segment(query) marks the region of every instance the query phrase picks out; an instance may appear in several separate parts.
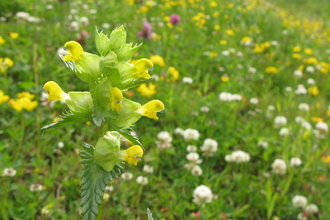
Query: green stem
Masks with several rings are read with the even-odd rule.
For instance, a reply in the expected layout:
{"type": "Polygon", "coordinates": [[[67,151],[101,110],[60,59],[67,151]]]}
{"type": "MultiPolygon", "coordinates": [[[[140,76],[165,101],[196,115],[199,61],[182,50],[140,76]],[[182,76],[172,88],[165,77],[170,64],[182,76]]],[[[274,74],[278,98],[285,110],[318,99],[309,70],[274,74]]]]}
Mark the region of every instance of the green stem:
{"type": "Polygon", "coordinates": [[[137,216],[139,220],[140,212],[140,205],[139,207],[141,195],[142,193],[143,185],[141,185],[138,191],[138,193],[136,203],[136,207],[138,208],[137,212],[137,216]]]}

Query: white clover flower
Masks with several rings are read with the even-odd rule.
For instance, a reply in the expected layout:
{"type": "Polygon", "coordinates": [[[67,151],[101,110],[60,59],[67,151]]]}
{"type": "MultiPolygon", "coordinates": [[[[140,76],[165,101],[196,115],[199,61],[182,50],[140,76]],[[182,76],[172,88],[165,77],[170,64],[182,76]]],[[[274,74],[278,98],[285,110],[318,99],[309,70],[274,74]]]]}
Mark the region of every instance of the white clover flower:
{"type": "Polygon", "coordinates": [[[249,102],[254,105],[257,105],[259,102],[260,101],[256,98],[250,98],[249,102]]]}
{"type": "Polygon", "coordinates": [[[191,169],[191,171],[192,175],[197,176],[198,176],[202,175],[202,171],[203,172],[200,166],[196,165],[191,169]]]}
{"type": "Polygon", "coordinates": [[[103,196],[103,201],[108,202],[110,197],[110,194],[106,193],[104,193],[103,196]]]}
{"type": "Polygon", "coordinates": [[[276,118],[275,116],[274,122],[274,126],[277,128],[282,126],[286,124],[287,124],[287,120],[285,116],[277,116],[276,118]]]}
{"type": "Polygon", "coordinates": [[[248,72],[254,74],[256,73],[256,68],[252,67],[249,67],[248,72]]]}
{"type": "Polygon", "coordinates": [[[307,84],[310,85],[315,85],[315,80],[311,78],[310,78],[308,79],[307,80],[307,84]]]}
{"type": "Polygon", "coordinates": [[[271,166],[272,167],[272,171],[277,174],[281,174],[282,175],[286,173],[287,167],[285,161],[281,159],[275,159],[275,160],[271,166]]]}
{"type": "Polygon", "coordinates": [[[307,111],[307,113],[310,109],[309,105],[306,103],[301,103],[298,105],[298,109],[303,111],[307,111]]]}
{"type": "Polygon", "coordinates": [[[282,30],[282,34],[285,35],[286,35],[290,32],[287,30],[282,30]]]}
{"type": "Polygon", "coordinates": [[[185,141],[196,140],[198,140],[200,135],[198,131],[199,130],[189,128],[185,130],[184,129],[183,137],[185,141]]]}
{"type": "Polygon", "coordinates": [[[148,183],[148,178],[144,176],[138,176],[136,180],[138,184],[145,185],[149,184],[148,183]]]}
{"type": "Polygon", "coordinates": [[[202,106],[200,110],[202,112],[209,112],[209,107],[205,106],[202,106]]]}
{"type": "Polygon", "coordinates": [[[238,57],[242,57],[243,56],[243,52],[239,51],[236,53],[237,58],[238,57]]]}
{"type": "Polygon", "coordinates": [[[78,31],[79,29],[79,23],[76,21],[72,21],[70,24],[70,30],[73,31],[78,31]]]}
{"type": "Polygon", "coordinates": [[[57,147],[59,148],[63,148],[65,146],[63,142],[61,140],[59,143],[58,141],[57,147]]]}
{"type": "Polygon", "coordinates": [[[319,122],[314,126],[319,130],[324,132],[328,132],[328,125],[324,122],[319,122]]]}
{"type": "Polygon", "coordinates": [[[307,94],[307,90],[304,85],[300,84],[298,85],[297,86],[297,90],[296,88],[295,94],[299,95],[303,95],[307,94]]]}
{"type": "Polygon", "coordinates": [[[203,161],[199,159],[199,154],[195,152],[191,152],[187,154],[186,157],[189,162],[196,164],[199,164],[203,161]]]}
{"type": "Polygon", "coordinates": [[[267,107],[268,112],[269,111],[275,111],[276,108],[274,107],[276,106],[270,105],[267,107]]]}
{"type": "Polygon", "coordinates": [[[271,44],[273,46],[278,46],[278,41],[271,41],[270,45],[271,44]]]}
{"type": "Polygon", "coordinates": [[[241,101],[242,100],[242,96],[238,94],[232,94],[232,101],[241,101]]]}
{"type": "MultiPolygon", "coordinates": [[[[108,23],[102,23],[101,27],[104,29],[109,29],[110,28],[110,24],[108,23]]],[[[91,11],[90,13],[92,14],[91,11]]]]}
{"type": "Polygon", "coordinates": [[[229,51],[225,50],[224,51],[223,50],[221,54],[224,56],[227,56],[231,53],[229,51]]]}
{"type": "Polygon", "coordinates": [[[219,98],[221,101],[225,101],[228,102],[232,101],[233,97],[232,99],[232,94],[227,92],[222,92],[221,94],[220,92],[219,98]]]}
{"type": "Polygon", "coordinates": [[[304,207],[304,211],[308,212],[309,213],[314,213],[312,214],[317,213],[319,212],[318,206],[314,204],[310,204],[304,207]]]}
{"type": "Polygon", "coordinates": [[[197,147],[194,145],[188,145],[187,147],[187,151],[190,152],[196,152],[197,151],[197,147]]]}
{"type": "Polygon", "coordinates": [[[133,178],[133,174],[129,172],[123,172],[120,177],[124,180],[131,180],[133,178]]]}
{"type": "Polygon", "coordinates": [[[292,87],[289,87],[289,86],[285,88],[286,93],[287,92],[291,92],[292,91],[292,87]]]}
{"type": "Polygon", "coordinates": [[[225,71],[225,68],[224,67],[220,67],[217,69],[221,72],[225,71]]]}
{"type": "Polygon", "coordinates": [[[308,122],[302,122],[301,124],[302,128],[306,129],[307,130],[311,130],[312,129],[312,125],[308,122]]]}
{"type": "Polygon", "coordinates": [[[80,19],[80,23],[85,26],[88,26],[89,24],[89,19],[86,17],[81,17],[80,19]]]}
{"type": "Polygon", "coordinates": [[[188,84],[192,84],[193,83],[193,79],[190,77],[183,77],[182,80],[182,82],[188,84]]]}
{"type": "Polygon", "coordinates": [[[296,195],[292,200],[293,206],[299,208],[304,208],[307,204],[307,198],[301,195],[296,195]]]}
{"type": "Polygon", "coordinates": [[[295,70],[294,72],[294,76],[300,78],[303,76],[303,72],[300,70],[295,70]]]}
{"type": "Polygon", "coordinates": [[[218,147],[218,145],[217,141],[209,138],[207,138],[206,140],[205,138],[203,145],[202,144],[201,149],[204,153],[203,154],[204,156],[208,156],[209,157],[214,156],[217,151],[218,147]]]}
{"type": "Polygon", "coordinates": [[[240,150],[235,150],[237,151],[234,151],[230,154],[225,156],[225,160],[228,162],[233,162],[240,163],[249,162],[250,160],[250,156],[249,154],[245,152],[240,150]]]}
{"type": "Polygon", "coordinates": [[[290,164],[292,167],[296,167],[301,166],[302,162],[300,158],[298,158],[294,157],[296,158],[291,158],[290,160],[290,164]]]}
{"type": "Polygon", "coordinates": [[[194,198],[193,201],[195,204],[200,205],[204,203],[210,203],[214,197],[210,188],[204,185],[200,185],[194,190],[193,195],[194,198]]]}
{"type": "Polygon", "coordinates": [[[297,217],[297,220],[308,220],[308,218],[303,214],[305,213],[299,213],[297,217]]]}
{"type": "Polygon", "coordinates": [[[29,188],[29,189],[31,192],[35,192],[42,191],[43,187],[41,184],[31,184],[29,188]]]}
{"type": "Polygon", "coordinates": [[[2,176],[12,177],[16,175],[17,171],[15,169],[11,168],[5,168],[3,171],[2,176]]]}
{"type": "Polygon", "coordinates": [[[26,12],[17,12],[15,16],[18,22],[19,21],[20,22],[26,20],[30,17],[30,14],[26,12]]]}
{"type": "Polygon", "coordinates": [[[109,185],[107,186],[106,186],[105,190],[111,192],[115,189],[114,188],[113,185],[109,185]]]}
{"type": "Polygon", "coordinates": [[[260,147],[261,147],[265,149],[269,148],[268,147],[268,142],[263,141],[259,141],[257,145],[260,147]]]}
{"type": "Polygon", "coordinates": [[[143,170],[143,172],[150,173],[150,174],[153,173],[154,169],[155,168],[149,165],[144,165],[143,170]]]}
{"type": "Polygon", "coordinates": [[[175,127],[174,134],[182,135],[183,137],[184,131],[184,130],[178,127],[176,129],[175,127]]]}
{"type": "Polygon", "coordinates": [[[289,129],[285,128],[281,128],[279,132],[280,137],[281,136],[285,136],[289,135],[289,129]]]}
{"type": "Polygon", "coordinates": [[[161,131],[163,132],[160,132],[157,136],[159,140],[160,141],[156,141],[157,147],[162,150],[167,149],[172,146],[171,141],[172,143],[172,138],[169,133],[170,132],[165,131],[161,131]]]}
{"type": "Polygon", "coordinates": [[[54,8],[54,6],[50,4],[48,4],[47,6],[46,4],[46,9],[49,10],[55,9],[54,8]]]}
{"type": "Polygon", "coordinates": [[[295,119],[296,124],[297,123],[301,123],[305,122],[305,119],[303,117],[299,116],[298,115],[295,119]]]}
{"type": "Polygon", "coordinates": [[[306,72],[310,73],[314,73],[315,72],[315,68],[312,66],[307,66],[306,68],[306,72]]]}

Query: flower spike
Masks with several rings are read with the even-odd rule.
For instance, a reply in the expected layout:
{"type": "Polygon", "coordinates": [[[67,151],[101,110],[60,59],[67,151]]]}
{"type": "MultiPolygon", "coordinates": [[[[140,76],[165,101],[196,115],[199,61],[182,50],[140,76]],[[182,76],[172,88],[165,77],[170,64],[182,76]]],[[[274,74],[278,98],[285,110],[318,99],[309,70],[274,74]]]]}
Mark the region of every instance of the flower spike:
{"type": "Polygon", "coordinates": [[[149,73],[148,75],[148,70],[149,70],[153,68],[153,64],[149,59],[143,58],[139,60],[133,66],[137,69],[133,74],[137,76],[142,78],[149,79],[150,77],[149,73]]]}

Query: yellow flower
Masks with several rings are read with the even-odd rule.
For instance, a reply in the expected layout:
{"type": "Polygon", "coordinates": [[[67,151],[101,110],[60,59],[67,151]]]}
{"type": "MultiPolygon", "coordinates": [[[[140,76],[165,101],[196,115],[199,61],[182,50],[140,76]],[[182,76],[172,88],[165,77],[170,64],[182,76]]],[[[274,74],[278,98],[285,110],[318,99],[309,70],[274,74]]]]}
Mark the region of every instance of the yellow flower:
{"type": "Polygon", "coordinates": [[[297,59],[302,59],[302,55],[298,53],[293,53],[292,56],[292,58],[297,59]]]}
{"type": "Polygon", "coordinates": [[[153,100],[149,102],[142,106],[141,107],[138,111],[138,112],[144,116],[157,120],[160,119],[157,117],[157,113],[163,111],[165,108],[164,104],[161,101],[157,100],[153,100]]]}
{"type": "Polygon", "coordinates": [[[312,86],[308,88],[308,92],[312,94],[312,95],[316,95],[315,96],[319,94],[320,92],[317,86],[312,86]]]}
{"type": "Polygon", "coordinates": [[[321,69],[320,70],[321,73],[328,73],[330,69],[330,65],[328,63],[324,62],[320,62],[321,69]]]}
{"type": "Polygon", "coordinates": [[[315,123],[319,122],[323,122],[323,119],[321,117],[317,117],[313,116],[315,117],[311,117],[311,121],[315,123]]]}
{"type": "Polygon", "coordinates": [[[216,30],[220,30],[221,28],[221,26],[219,25],[215,25],[214,28],[216,30]]]}
{"type": "Polygon", "coordinates": [[[272,73],[277,74],[279,71],[276,67],[272,66],[268,67],[265,69],[266,74],[267,73],[272,73]]]}
{"type": "Polygon", "coordinates": [[[226,74],[221,76],[221,81],[224,82],[228,82],[229,80],[229,76],[226,74]]]}
{"type": "Polygon", "coordinates": [[[75,61],[79,59],[81,59],[81,54],[85,53],[84,52],[82,47],[78,42],[74,41],[70,41],[66,43],[65,43],[64,47],[68,50],[68,54],[63,57],[63,60],[66,61],[75,61]]]}
{"type": "Polygon", "coordinates": [[[141,94],[141,95],[149,98],[153,95],[156,94],[156,86],[154,84],[150,83],[149,83],[148,87],[146,83],[143,84],[141,84],[137,89],[141,94]]]}
{"type": "Polygon", "coordinates": [[[304,59],[304,62],[308,64],[318,64],[318,60],[316,58],[312,57],[310,58],[308,58],[304,59]]]}
{"type": "Polygon", "coordinates": [[[19,37],[19,33],[13,32],[9,32],[9,36],[13,39],[17,39],[19,37]]]}
{"type": "Polygon", "coordinates": [[[300,46],[296,46],[291,50],[294,52],[300,52],[301,51],[301,47],[300,46]]]}
{"type": "Polygon", "coordinates": [[[9,100],[9,96],[8,95],[4,95],[4,93],[1,89],[0,92],[0,104],[1,104],[9,100]]]}
{"type": "Polygon", "coordinates": [[[6,72],[8,68],[13,66],[14,64],[14,63],[11,59],[6,57],[7,58],[0,58],[0,73],[6,73],[6,72]]]}
{"type": "Polygon", "coordinates": [[[262,45],[256,44],[254,46],[254,52],[256,53],[260,53],[264,52],[265,49],[262,45]]]}
{"type": "Polygon", "coordinates": [[[213,0],[210,4],[210,7],[216,7],[217,5],[218,4],[214,1],[213,0]]]}
{"type": "Polygon", "coordinates": [[[242,43],[240,44],[249,45],[252,41],[252,39],[250,37],[246,36],[242,38],[240,42],[242,43]]]}
{"type": "Polygon", "coordinates": [[[150,78],[150,74],[149,76],[148,72],[151,68],[152,70],[153,65],[152,61],[148,60],[150,59],[143,58],[139,60],[133,66],[137,69],[133,74],[137,76],[143,78],[148,79],[150,78]]]}
{"type": "Polygon", "coordinates": [[[6,40],[1,36],[0,37],[0,45],[5,44],[6,40]]]}
{"type": "Polygon", "coordinates": [[[228,29],[225,31],[227,35],[231,36],[235,35],[234,31],[230,29],[228,29]]]}
{"type": "Polygon", "coordinates": [[[24,109],[28,111],[31,111],[36,108],[38,104],[37,101],[32,101],[28,98],[26,97],[22,97],[15,101],[14,99],[10,99],[9,102],[9,106],[14,109],[18,112],[20,112],[24,109]]]}
{"type": "Polygon", "coordinates": [[[218,55],[218,53],[216,52],[209,52],[209,57],[213,58],[211,57],[217,57],[218,55]]]}
{"type": "Polygon", "coordinates": [[[34,99],[35,95],[30,93],[30,92],[25,91],[25,92],[18,93],[17,96],[19,98],[26,97],[30,99],[30,100],[34,99]]]}
{"type": "Polygon", "coordinates": [[[48,102],[53,101],[65,101],[66,99],[70,99],[69,95],[63,91],[57,83],[53,81],[48,81],[44,86],[43,88],[49,96],[48,97],[48,102]]]}
{"type": "Polygon", "coordinates": [[[134,145],[132,146],[126,150],[124,152],[123,160],[124,160],[130,164],[135,165],[135,167],[140,159],[141,161],[141,159],[143,155],[143,149],[138,145],[134,145]]]}
{"type": "Polygon", "coordinates": [[[169,74],[170,72],[171,78],[170,80],[173,82],[178,80],[179,78],[179,71],[174,67],[172,66],[171,65],[168,69],[169,74]]]}
{"type": "Polygon", "coordinates": [[[162,67],[166,65],[166,63],[165,63],[163,58],[161,56],[157,55],[154,55],[150,57],[150,60],[153,64],[158,65],[162,67]]]}
{"type": "Polygon", "coordinates": [[[305,50],[304,48],[304,53],[308,55],[314,54],[313,53],[312,49],[308,48],[306,48],[305,50]]]}
{"type": "Polygon", "coordinates": [[[117,87],[115,87],[111,89],[111,106],[112,110],[119,111],[122,107],[123,94],[122,93],[117,87]]]}
{"type": "Polygon", "coordinates": [[[225,40],[220,40],[219,43],[221,45],[227,45],[229,43],[225,40]]]}
{"type": "Polygon", "coordinates": [[[330,163],[330,155],[326,156],[324,156],[322,157],[322,161],[326,163],[330,163]]]}

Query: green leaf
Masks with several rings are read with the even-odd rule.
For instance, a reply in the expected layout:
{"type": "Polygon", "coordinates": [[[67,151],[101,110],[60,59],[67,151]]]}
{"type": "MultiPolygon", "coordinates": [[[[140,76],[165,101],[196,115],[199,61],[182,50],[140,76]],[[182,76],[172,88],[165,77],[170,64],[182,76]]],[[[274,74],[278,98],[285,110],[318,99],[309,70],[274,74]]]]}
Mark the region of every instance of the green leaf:
{"type": "Polygon", "coordinates": [[[153,220],[152,214],[149,208],[147,208],[147,212],[148,220],[153,220]]]}
{"type": "Polygon", "coordinates": [[[56,122],[45,126],[40,129],[42,130],[46,130],[53,127],[60,125],[74,124],[79,123],[84,123],[84,122],[92,120],[92,117],[90,113],[88,112],[71,111],[66,111],[60,116],[61,118],[60,120],[56,122]]]}
{"type": "Polygon", "coordinates": [[[139,145],[140,146],[145,150],[142,144],[139,140],[137,136],[135,135],[133,134],[135,134],[134,130],[130,127],[129,128],[117,130],[118,134],[119,133],[135,145],[139,145]]]}
{"type": "Polygon", "coordinates": [[[127,62],[131,60],[133,56],[138,50],[142,45],[142,43],[138,45],[136,44],[134,45],[131,43],[127,44],[123,44],[116,52],[118,59],[118,61],[122,61],[127,62]]]}
{"type": "Polygon", "coordinates": [[[85,143],[83,146],[83,150],[80,152],[81,162],[83,165],[83,173],[81,185],[81,195],[82,199],[81,201],[83,220],[95,220],[98,215],[98,207],[100,206],[105,189],[109,182],[112,181],[112,178],[117,178],[117,174],[121,173],[120,169],[122,169],[121,165],[116,164],[113,170],[110,172],[105,171],[104,169],[97,164],[93,155],[94,153],[94,147],[91,145],[85,143]]]}

